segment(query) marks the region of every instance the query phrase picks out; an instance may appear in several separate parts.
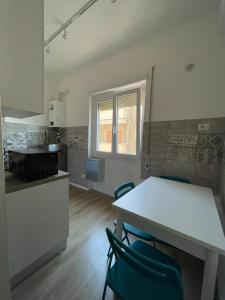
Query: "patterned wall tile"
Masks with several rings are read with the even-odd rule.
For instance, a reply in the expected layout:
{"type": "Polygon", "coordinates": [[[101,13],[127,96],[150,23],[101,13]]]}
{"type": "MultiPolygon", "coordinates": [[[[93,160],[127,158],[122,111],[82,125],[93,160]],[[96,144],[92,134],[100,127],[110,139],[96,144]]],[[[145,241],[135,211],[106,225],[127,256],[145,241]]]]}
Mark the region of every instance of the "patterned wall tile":
{"type": "Polygon", "coordinates": [[[201,134],[199,137],[198,146],[201,147],[210,147],[223,149],[224,140],[224,136],[223,135],[211,134],[201,134]]]}
{"type": "Polygon", "coordinates": [[[221,167],[220,165],[216,165],[204,163],[196,163],[196,168],[195,175],[202,178],[206,177],[207,178],[216,179],[218,180],[220,176],[221,171],[221,167]]]}
{"type": "MultiPolygon", "coordinates": [[[[151,128],[154,128],[155,133],[159,136],[154,137],[154,133],[148,131],[144,131],[144,140],[148,142],[148,135],[150,134],[151,151],[150,155],[150,159],[156,160],[160,159],[161,165],[164,164],[164,167],[158,168],[159,163],[156,164],[157,169],[154,169],[154,163],[149,170],[144,170],[145,164],[142,164],[142,170],[143,178],[147,178],[147,174],[151,175],[155,173],[162,173],[159,175],[174,175],[188,178],[195,184],[212,187],[215,193],[218,193],[219,184],[218,175],[223,159],[223,147],[225,136],[225,118],[218,118],[216,119],[182,120],[180,121],[152,122],[151,128]],[[205,123],[209,123],[210,129],[206,132],[198,131],[198,124],[202,124],[205,123]],[[164,128],[163,134],[159,129],[164,128]],[[161,142],[164,138],[164,144],[161,142]],[[158,152],[160,155],[156,156],[158,152]],[[161,151],[165,149],[167,151],[161,151]]],[[[144,163],[146,156],[147,142],[143,145],[142,158],[144,163]]],[[[148,123],[144,125],[148,128],[148,123]]]]}
{"type": "Polygon", "coordinates": [[[70,127],[66,128],[65,132],[62,138],[63,142],[67,143],[68,149],[68,172],[71,173],[70,180],[70,181],[79,185],[85,186],[87,187],[88,186],[88,182],[83,176],[85,173],[85,164],[86,160],[88,157],[88,126],[83,126],[81,127],[70,127]]]}
{"type": "Polygon", "coordinates": [[[174,145],[168,145],[167,148],[166,155],[166,159],[170,160],[185,161],[195,161],[196,157],[196,148],[190,147],[186,147],[179,145],[180,146],[174,145]]]}
{"type": "Polygon", "coordinates": [[[192,146],[197,146],[198,142],[198,134],[181,134],[171,133],[173,134],[168,134],[168,143],[171,144],[175,145],[192,146]]]}
{"type": "Polygon", "coordinates": [[[221,149],[215,149],[211,147],[212,148],[199,148],[197,151],[197,162],[201,163],[210,164],[221,164],[223,157],[223,150],[221,149]]]}
{"type": "Polygon", "coordinates": [[[194,176],[195,172],[195,163],[193,162],[187,162],[181,161],[183,162],[172,160],[166,160],[165,166],[165,170],[166,174],[183,177],[190,176],[194,176]]]}
{"type": "Polygon", "coordinates": [[[209,143],[212,147],[219,148],[223,150],[224,139],[223,137],[218,135],[213,135],[215,136],[211,136],[209,139],[209,143]]]}
{"type": "Polygon", "coordinates": [[[198,138],[199,138],[198,134],[188,134],[186,135],[185,144],[187,146],[197,146],[198,142],[198,138]]]}
{"type": "Polygon", "coordinates": [[[3,130],[3,146],[8,150],[32,147],[44,144],[45,140],[45,131],[48,131],[48,127],[19,124],[6,122],[2,122],[4,123],[3,130]]]}

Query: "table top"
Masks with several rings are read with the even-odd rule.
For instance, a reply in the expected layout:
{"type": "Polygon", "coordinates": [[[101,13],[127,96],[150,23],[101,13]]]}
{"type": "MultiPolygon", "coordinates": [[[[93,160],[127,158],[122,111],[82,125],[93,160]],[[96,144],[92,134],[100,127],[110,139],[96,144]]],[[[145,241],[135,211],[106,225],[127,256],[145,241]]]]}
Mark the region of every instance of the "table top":
{"type": "Polygon", "coordinates": [[[138,218],[151,223],[155,225],[201,245],[208,249],[213,250],[221,254],[225,255],[225,239],[217,208],[211,188],[209,188],[158,178],[152,176],[143,182],[134,189],[113,203],[114,207],[138,218]]]}

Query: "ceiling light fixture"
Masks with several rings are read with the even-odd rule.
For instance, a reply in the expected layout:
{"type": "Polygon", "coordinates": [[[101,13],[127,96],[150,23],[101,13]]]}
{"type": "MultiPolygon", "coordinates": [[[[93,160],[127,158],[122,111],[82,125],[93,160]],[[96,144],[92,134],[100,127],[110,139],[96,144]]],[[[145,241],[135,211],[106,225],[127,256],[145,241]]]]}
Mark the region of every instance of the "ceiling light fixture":
{"type": "Polygon", "coordinates": [[[65,29],[62,35],[62,38],[66,40],[67,36],[67,31],[65,29]]]}
{"type": "MultiPolygon", "coordinates": [[[[50,51],[49,44],[59,35],[63,32],[62,37],[64,39],[68,38],[67,37],[67,33],[66,29],[85,12],[97,2],[99,0],[90,0],[67,20],[64,24],[52,34],[48,39],[44,41],[44,47],[46,47],[46,53],[50,53],[50,51]]],[[[117,1],[115,0],[111,0],[112,3],[114,3],[117,1]]]]}
{"type": "Polygon", "coordinates": [[[48,44],[46,46],[46,53],[50,54],[48,53],[50,53],[50,48],[48,44]]]}

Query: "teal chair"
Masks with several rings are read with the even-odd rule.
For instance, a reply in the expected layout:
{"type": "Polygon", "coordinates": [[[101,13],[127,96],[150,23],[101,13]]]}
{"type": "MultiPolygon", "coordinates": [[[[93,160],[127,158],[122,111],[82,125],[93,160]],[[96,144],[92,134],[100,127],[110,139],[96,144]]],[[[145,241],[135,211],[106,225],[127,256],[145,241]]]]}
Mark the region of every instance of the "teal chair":
{"type": "Polygon", "coordinates": [[[106,299],[105,298],[107,287],[110,287],[116,295],[118,297],[123,300],[183,300],[183,289],[181,279],[181,269],[178,263],[170,257],[157,249],[142,241],[136,241],[129,246],[127,246],[116,238],[114,234],[108,229],[106,229],[107,236],[113,252],[116,258],[115,262],[112,267],[112,255],[110,258],[103,293],[102,300],[106,299]]]}
{"type": "MultiPolygon", "coordinates": [[[[151,242],[155,245],[155,241],[158,241],[154,236],[148,233],[147,233],[140,229],[127,223],[123,223],[122,226],[122,227],[124,234],[123,241],[126,240],[129,246],[130,244],[130,240],[129,242],[128,234],[131,234],[146,241],[151,242]]],[[[114,196],[115,200],[117,200],[136,187],[135,186],[133,182],[129,182],[125,183],[116,188],[114,192],[114,196]]],[[[109,257],[111,253],[111,248],[110,246],[108,252],[107,256],[109,257]]],[[[117,223],[115,220],[114,223],[115,227],[117,224],[117,223]]],[[[116,234],[116,230],[115,228],[114,235],[116,234]]]]}
{"type": "Polygon", "coordinates": [[[170,180],[179,182],[184,183],[191,184],[191,181],[185,178],[173,176],[160,176],[160,178],[170,180]]]}

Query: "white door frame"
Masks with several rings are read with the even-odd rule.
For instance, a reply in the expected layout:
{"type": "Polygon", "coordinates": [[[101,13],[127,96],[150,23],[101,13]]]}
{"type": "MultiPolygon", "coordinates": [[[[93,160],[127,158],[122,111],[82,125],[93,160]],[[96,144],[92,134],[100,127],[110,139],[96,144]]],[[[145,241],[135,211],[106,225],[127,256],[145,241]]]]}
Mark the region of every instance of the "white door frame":
{"type": "Polygon", "coordinates": [[[2,144],[2,133],[1,126],[2,128],[1,107],[1,98],[0,101],[0,246],[0,299],[8,300],[11,298],[10,293],[9,271],[8,258],[8,242],[7,237],[6,216],[5,193],[5,185],[4,170],[2,144]]]}

